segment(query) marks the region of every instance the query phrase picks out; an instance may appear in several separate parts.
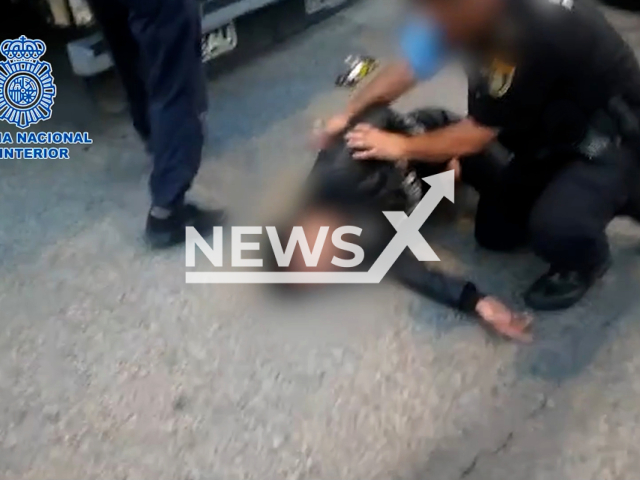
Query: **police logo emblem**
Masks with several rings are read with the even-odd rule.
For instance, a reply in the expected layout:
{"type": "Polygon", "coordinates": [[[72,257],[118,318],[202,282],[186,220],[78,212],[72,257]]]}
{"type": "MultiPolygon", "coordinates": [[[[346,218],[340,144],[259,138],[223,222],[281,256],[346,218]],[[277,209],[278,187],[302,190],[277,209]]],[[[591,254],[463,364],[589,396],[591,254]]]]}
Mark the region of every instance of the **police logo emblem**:
{"type": "Polygon", "coordinates": [[[494,60],[488,72],[488,86],[490,95],[495,98],[501,98],[508,92],[512,85],[516,70],[515,66],[503,62],[499,60],[494,60]]]}
{"type": "Polygon", "coordinates": [[[45,53],[46,47],[43,41],[29,39],[23,35],[19,38],[14,40],[5,40],[0,45],[0,53],[7,59],[0,62],[0,119],[24,129],[31,125],[50,118],[56,92],[51,64],[39,59],[45,53]]]}

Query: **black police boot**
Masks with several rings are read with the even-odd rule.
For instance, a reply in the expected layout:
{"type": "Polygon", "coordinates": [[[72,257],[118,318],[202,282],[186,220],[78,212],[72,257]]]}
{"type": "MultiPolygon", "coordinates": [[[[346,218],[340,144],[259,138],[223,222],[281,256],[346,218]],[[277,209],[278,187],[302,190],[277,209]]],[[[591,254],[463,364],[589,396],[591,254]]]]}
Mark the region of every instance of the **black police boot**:
{"type": "Polygon", "coordinates": [[[208,210],[202,209],[192,204],[187,203],[170,211],[152,208],[148,214],[145,231],[145,239],[149,246],[153,248],[166,248],[185,242],[185,227],[192,226],[203,236],[210,236],[214,226],[221,225],[225,219],[225,212],[222,210],[208,210]]]}
{"type": "Polygon", "coordinates": [[[595,282],[605,274],[611,264],[611,260],[607,259],[601,266],[589,273],[552,268],[537,280],[533,284],[524,294],[525,303],[534,310],[549,311],[566,309],[577,303],[587,292],[595,282]]]}

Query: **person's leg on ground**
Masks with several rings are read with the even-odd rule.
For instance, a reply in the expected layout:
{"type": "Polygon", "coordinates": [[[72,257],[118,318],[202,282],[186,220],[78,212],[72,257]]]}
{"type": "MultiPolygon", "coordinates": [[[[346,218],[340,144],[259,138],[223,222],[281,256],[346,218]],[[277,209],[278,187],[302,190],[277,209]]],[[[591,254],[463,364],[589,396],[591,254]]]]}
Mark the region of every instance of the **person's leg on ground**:
{"type": "Polygon", "coordinates": [[[595,159],[579,158],[569,164],[551,181],[537,201],[531,213],[529,224],[531,243],[534,252],[551,265],[550,270],[533,284],[525,294],[525,299],[532,308],[547,310],[568,308],[580,300],[593,284],[606,270],[610,263],[609,245],[605,230],[610,221],[623,210],[631,198],[631,183],[637,160],[629,150],[621,147],[612,147],[595,159]]]}

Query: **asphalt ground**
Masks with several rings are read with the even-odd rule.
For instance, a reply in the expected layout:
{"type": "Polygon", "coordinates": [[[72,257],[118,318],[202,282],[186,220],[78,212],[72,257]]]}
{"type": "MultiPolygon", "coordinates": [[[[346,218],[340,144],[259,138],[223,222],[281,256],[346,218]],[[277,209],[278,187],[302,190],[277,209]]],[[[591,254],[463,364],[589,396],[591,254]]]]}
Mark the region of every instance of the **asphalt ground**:
{"type": "MultiPolygon", "coordinates": [[[[50,46],[58,90],[53,119],[37,128],[49,130],[89,130],[95,144],[73,149],[71,160],[2,160],[0,173],[0,479],[314,479],[633,480],[640,470],[640,302],[638,295],[640,228],[624,221],[614,221],[610,230],[615,266],[584,302],[567,312],[537,316],[534,345],[520,346],[497,340],[460,315],[389,284],[327,292],[289,304],[276,301],[258,287],[245,285],[184,285],[184,250],[150,253],[140,239],[148,202],[146,186],[150,163],[110,88],[89,86],[71,74],[60,49],[50,46]]],[[[354,52],[386,57],[394,53],[389,38],[396,13],[392,2],[369,0],[352,7],[231,71],[213,74],[209,84],[208,144],[194,194],[204,204],[229,206],[235,218],[249,218],[290,172],[305,171],[314,159],[306,141],[314,121],[338,110],[348,95],[332,85],[346,55],[354,52]]],[[[470,219],[463,215],[455,222],[428,229],[428,237],[447,269],[465,274],[520,307],[520,293],[545,267],[529,254],[499,255],[477,250],[472,239],[470,219]]],[[[454,67],[401,101],[399,109],[434,104],[464,111],[465,81],[454,67]]],[[[612,14],[613,20],[640,49],[640,19],[629,14],[612,14]]]]}

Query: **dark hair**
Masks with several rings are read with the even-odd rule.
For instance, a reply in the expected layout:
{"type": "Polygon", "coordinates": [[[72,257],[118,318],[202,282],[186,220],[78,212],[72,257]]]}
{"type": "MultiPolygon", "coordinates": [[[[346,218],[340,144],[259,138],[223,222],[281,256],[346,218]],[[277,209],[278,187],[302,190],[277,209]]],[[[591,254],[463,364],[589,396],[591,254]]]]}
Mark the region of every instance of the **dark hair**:
{"type": "Polygon", "coordinates": [[[403,178],[401,173],[392,162],[353,160],[353,150],[348,147],[344,138],[344,133],[359,123],[365,123],[384,130],[400,133],[404,131],[404,127],[399,116],[391,109],[385,105],[378,104],[370,107],[353,119],[347,129],[338,136],[330,146],[319,153],[315,164],[310,175],[314,200],[332,203],[351,204],[366,202],[379,198],[391,190],[401,188],[403,178]]]}

